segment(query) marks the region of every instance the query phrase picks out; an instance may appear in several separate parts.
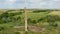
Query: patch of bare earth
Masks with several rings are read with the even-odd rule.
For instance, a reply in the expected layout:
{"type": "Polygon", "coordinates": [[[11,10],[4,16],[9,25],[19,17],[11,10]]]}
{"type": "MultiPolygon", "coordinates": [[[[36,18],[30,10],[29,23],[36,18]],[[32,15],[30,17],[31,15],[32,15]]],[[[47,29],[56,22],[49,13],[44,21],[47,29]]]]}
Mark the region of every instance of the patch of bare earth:
{"type": "MultiPolygon", "coordinates": [[[[28,30],[29,30],[33,32],[41,32],[45,31],[45,28],[34,26],[30,26],[32,25],[28,26],[28,30]]],[[[18,29],[23,28],[24,28],[24,26],[16,26],[13,28],[20,28],[18,29]]]]}

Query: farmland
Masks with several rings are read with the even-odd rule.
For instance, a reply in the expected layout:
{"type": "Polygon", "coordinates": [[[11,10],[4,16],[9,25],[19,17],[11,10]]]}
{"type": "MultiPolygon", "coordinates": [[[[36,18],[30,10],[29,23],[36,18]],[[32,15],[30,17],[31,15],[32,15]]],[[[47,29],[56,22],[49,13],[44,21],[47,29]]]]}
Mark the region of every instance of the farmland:
{"type": "MultiPolygon", "coordinates": [[[[59,15],[60,11],[60,10],[56,11],[52,10],[37,10],[29,9],[31,10],[27,9],[27,13],[28,17],[27,15],[28,25],[28,30],[27,34],[60,34],[60,13],[59,15]]],[[[18,9],[20,10],[0,10],[0,34],[21,34],[19,33],[25,34],[24,27],[25,23],[24,22],[24,10],[22,9],[18,9]]]]}

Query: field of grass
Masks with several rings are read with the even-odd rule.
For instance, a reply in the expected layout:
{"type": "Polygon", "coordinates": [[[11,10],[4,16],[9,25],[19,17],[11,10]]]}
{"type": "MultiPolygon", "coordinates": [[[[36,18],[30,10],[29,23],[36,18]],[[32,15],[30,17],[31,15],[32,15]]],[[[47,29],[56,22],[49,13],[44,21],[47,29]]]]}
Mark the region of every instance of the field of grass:
{"type": "MultiPolygon", "coordinates": [[[[50,10],[49,11],[48,10],[46,11],[45,9],[43,12],[40,10],[36,12],[32,12],[37,10],[28,10],[27,16],[28,15],[27,18],[28,18],[28,26],[31,26],[31,27],[28,27],[28,31],[27,34],[60,34],[60,15],[59,14],[60,12],[59,11],[57,12],[57,11],[52,11],[50,10]],[[32,26],[34,26],[34,28],[32,26]],[[40,29],[39,31],[38,29],[40,29]],[[32,31],[33,29],[34,31],[32,31]],[[35,28],[35,30],[34,29],[35,28]]],[[[0,34],[21,34],[22,33],[22,34],[25,34],[25,31],[24,31],[24,25],[25,23],[24,23],[24,13],[23,10],[7,10],[7,12],[5,12],[6,10],[0,10],[0,34]],[[18,26],[23,26],[22,28],[18,27],[18,26]],[[17,26],[15,29],[15,26],[17,26]],[[2,11],[4,11],[2,12],[2,11]],[[18,28],[17,27],[18,27],[18,28]]]]}
{"type": "Polygon", "coordinates": [[[54,11],[49,14],[56,15],[60,15],[60,11],[54,11]]]}

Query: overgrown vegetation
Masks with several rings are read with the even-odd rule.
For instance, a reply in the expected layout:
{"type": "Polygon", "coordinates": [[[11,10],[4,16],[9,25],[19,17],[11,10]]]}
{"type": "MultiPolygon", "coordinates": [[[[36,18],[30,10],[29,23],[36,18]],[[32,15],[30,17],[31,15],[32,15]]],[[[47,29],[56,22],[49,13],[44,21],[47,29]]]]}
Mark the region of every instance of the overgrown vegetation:
{"type": "MultiPolygon", "coordinates": [[[[43,32],[34,32],[28,31],[29,34],[53,34],[53,32],[58,33],[56,34],[60,34],[59,32],[60,28],[59,25],[60,27],[60,16],[56,15],[50,15],[49,13],[53,12],[53,10],[32,10],[34,9],[31,10],[27,9],[32,12],[28,12],[28,19],[27,19],[28,21],[28,25],[37,25],[35,26],[42,27],[43,27],[47,30],[43,32]],[[57,30],[57,32],[54,31],[57,30]],[[38,25],[39,25],[40,26],[38,26],[38,25]],[[52,31],[52,32],[51,33],[51,31],[52,31]]],[[[9,34],[7,33],[11,34],[15,33],[13,34],[20,34],[20,32],[15,32],[17,31],[21,31],[21,30],[24,31],[23,28],[20,30],[20,28],[14,29],[16,28],[12,28],[16,26],[22,26],[20,25],[24,26],[25,22],[24,24],[24,14],[23,9],[19,10],[21,9],[17,10],[8,10],[4,12],[3,11],[0,15],[0,34],[5,32],[5,33],[9,34]],[[10,31],[7,31],[8,30],[10,31]],[[12,31],[13,31],[13,32],[12,33],[12,31]]]]}

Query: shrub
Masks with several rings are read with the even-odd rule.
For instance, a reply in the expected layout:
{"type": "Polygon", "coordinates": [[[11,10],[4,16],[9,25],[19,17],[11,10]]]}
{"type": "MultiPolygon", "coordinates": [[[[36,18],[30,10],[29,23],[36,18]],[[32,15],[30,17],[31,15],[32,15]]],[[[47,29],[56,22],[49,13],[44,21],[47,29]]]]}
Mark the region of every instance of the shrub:
{"type": "Polygon", "coordinates": [[[59,25],[55,22],[57,21],[60,21],[60,17],[56,15],[48,15],[47,18],[47,22],[48,22],[50,26],[57,27],[59,25]]]}
{"type": "Polygon", "coordinates": [[[21,20],[21,17],[17,17],[17,20],[21,20]]]}
{"type": "Polygon", "coordinates": [[[33,13],[45,12],[50,12],[47,10],[34,10],[33,13]]]}
{"type": "Polygon", "coordinates": [[[56,23],[51,26],[55,27],[58,27],[58,24],[56,23]]]}
{"type": "Polygon", "coordinates": [[[28,23],[36,24],[38,22],[36,20],[32,20],[31,18],[28,18],[28,23]]]}
{"type": "Polygon", "coordinates": [[[28,20],[28,23],[32,23],[32,19],[30,18],[26,19],[28,20]]]}
{"type": "Polygon", "coordinates": [[[32,23],[35,24],[38,22],[36,20],[32,20],[32,23]]]}
{"type": "Polygon", "coordinates": [[[22,34],[19,32],[15,32],[15,34],[22,34]]]}
{"type": "Polygon", "coordinates": [[[1,19],[3,17],[8,17],[8,13],[6,12],[4,12],[4,13],[0,15],[1,19]]]}
{"type": "Polygon", "coordinates": [[[43,19],[44,21],[44,18],[40,18],[39,20],[38,18],[38,22],[42,21],[43,19]]]}
{"type": "Polygon", "coordinates": [[[0,27],[0,31],[5,29],[4,28],[4,27],[0,27]]]}
{"type": "Polygon", "coordinates": [[[46,17],[48,21],[46,22],[51,22],[60,21],[60,17],[56,15],[49,15],[46,17]]]}

